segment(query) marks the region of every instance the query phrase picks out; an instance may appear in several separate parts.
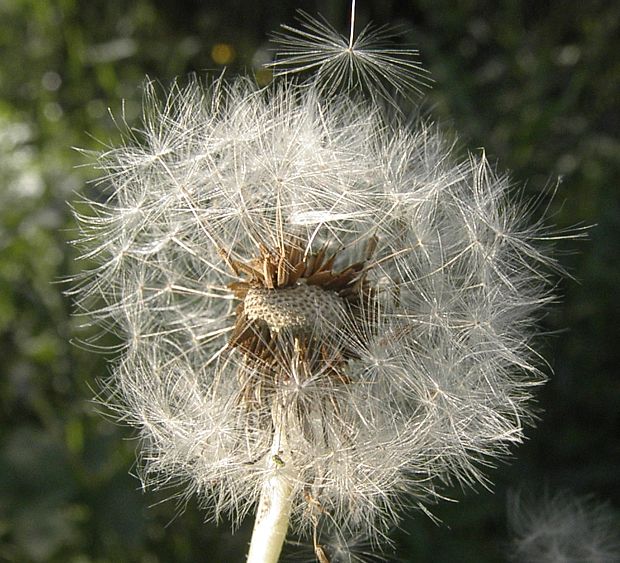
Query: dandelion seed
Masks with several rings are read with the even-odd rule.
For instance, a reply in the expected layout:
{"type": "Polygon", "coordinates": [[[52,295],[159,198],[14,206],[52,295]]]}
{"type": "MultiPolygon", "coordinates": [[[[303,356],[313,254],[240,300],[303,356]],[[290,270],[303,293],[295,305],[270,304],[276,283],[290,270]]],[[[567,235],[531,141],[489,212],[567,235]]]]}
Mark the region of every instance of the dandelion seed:
{"type": "Polygon", "coordinates": [[[534,563],[610,563],[620,560],[620,535],[618,531],[618,519],[609,506],[599,502],[588,496],[578,498],[566,491],[552,495],[546,494],[543,498],[536,501],[524,499],[522,495],[514,493],[509,497],[508,516],[513,538],[512,542],[511,559],[515,561],[526,561],[534,563]]]}
{"type": "Polygon", "coordinates": [[[395,92],[407,98],[420,94],[431,81],[418,58],[419,54],[416,49],[394,47],[394,39],[402,34],[396,29],[388,26],[376,27],[369,23],[356,37],[354,32],[355,16],[355,2],[352,2],[349,38],[341,34],[322,17],[315,18],[302,11],[298,12],[299,27],[282,25],[284,32],[273,34],[272,38],[278,49],[276,60],[268,66],[274,69],[274,76],[280,76],[311,71],[315,73],[312,79],[327,96],[339,91],[364,91],[374,98],[379,97],[391,103],[395,92]]]}

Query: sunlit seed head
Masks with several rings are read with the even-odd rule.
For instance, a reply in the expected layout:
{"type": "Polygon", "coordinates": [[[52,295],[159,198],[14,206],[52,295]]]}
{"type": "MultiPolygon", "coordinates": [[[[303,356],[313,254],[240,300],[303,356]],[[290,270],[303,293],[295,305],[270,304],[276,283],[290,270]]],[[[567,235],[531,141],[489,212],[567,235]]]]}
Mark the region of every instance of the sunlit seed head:
{"type": "Polygon", "coordinates": [[[537,246],[546,234],[540,224],[528,228],[518,207],[505,198],[510,181],[494,171],[483,155],[460,162],[452,144],[437,128],[420,123],[413,128],[398,118],[387,117],[367,99],[329,95],[316,83],[304,89],[287,82],[264,90],[240,78],[177,86],[162,103],[148,86],[143,125],[129,130],[127,144],[99,156],[113,194],[104,202],[94,200],[79,218],[84,257],[98,264],[75,279],[78,306],[125,339],[124,354],[109,383],[109,399],[121,418],[138,427],[143,441],[143,480],[155,486],[184,482],[183,495],[197,494],[214,519],[229,515],[237,524],[254,507],[265,480],[265,460],[274,468],[273,437],[284,436],[282,468],[295,484],[291,529],[311,535],[318,516],[355,535],[380,539],[397,521],[407,493],[418,507],[439,500],[443,484],[485,482],[482,469],[524,437],[533,386],[543,381],[532,346],[536,307],[549,302],[546,267],[551,262],[537,246]],[[311,512],[303,490],[310,489],[318,511],[311,512]],[[502,236],[485,236],[490,228],[502,236]]]}

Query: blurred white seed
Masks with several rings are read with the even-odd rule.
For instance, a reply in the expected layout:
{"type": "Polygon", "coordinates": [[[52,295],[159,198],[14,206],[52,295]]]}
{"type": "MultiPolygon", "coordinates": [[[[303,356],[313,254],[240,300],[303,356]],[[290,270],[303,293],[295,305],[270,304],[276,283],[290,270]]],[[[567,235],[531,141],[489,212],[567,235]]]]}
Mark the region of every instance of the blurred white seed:
{"type": "Polygon", "coordinates": [[[534,563],[614,563],[620,561],[620,521],[609,505],[598,501],[591,496],[577,496],[565,491],[551,495],[546,493],[542,498],[533,499],[525,497],[521,494],[514,493],[509,497],[508,508],[508,516],[512,537],[512,544],[509,555],[512,561],[534,563]]]}

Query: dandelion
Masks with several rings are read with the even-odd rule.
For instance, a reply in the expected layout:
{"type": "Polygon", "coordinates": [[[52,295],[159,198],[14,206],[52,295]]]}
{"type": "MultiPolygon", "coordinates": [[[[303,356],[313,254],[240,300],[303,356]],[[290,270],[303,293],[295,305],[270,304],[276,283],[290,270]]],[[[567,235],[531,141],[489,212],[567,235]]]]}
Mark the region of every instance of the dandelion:
{"type": "Polygon", "coordinates": [[[546,494],[543,499],[536,502],[529,501],[516,493],[509,498],[508,509],[508,516],[513,538],[512,560],[536,563],[610,563],[620,560],[620,538],[617,519],[608,505],[599,502],[589,496],[577,497],[564,491],[553,495],[546,494]]]}
{"type": "Polygon", "coordinates": [[[119,334],[124,344],[103,397],[125,422],[138,428],[141,439],[141,478],[146,485],[197,496],[213,520],[227,515],[236,524],[256,510],[256,521],[248,562],[276,562],[288,531],[310,539],[319,562],[329,561],[330,549],[320,535],[327,526],[331,537],[367,538],[372,545],[382,542],[406,506],[428,507],[440,499],[445,485],[487,483],[482,471],[523,439],[524,425],[532,421],[530,401],[533,388],[545,380],[532,347],[537,310],[550,301],[548,260],[538,247],[548,237],[540,223],[529,225],[527,208],[509,199],[510,179],[494,171],[483,154],[459,160],[455,143],[430,124],[412,128],[397,116],[388,119],[372,100],[326,92],[318,83],[300,88],[287,80],[262,90],[247,79],[217,79],[174,86],[163,100],[151,83],[146,87],[142,129],[126,129],[124,145],[99,154],[105,198],[77,213],[83,257],[96,264],[74,280],[77,306],[103,327],[119,334]]]}

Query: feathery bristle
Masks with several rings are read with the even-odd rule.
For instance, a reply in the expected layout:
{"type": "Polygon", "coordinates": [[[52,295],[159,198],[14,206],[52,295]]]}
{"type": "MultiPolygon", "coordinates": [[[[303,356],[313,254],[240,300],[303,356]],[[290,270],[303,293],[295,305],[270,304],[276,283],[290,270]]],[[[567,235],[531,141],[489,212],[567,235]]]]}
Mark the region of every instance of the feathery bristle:
{"type": "Polygon", "coordinates": [[[422,94],[424,88],[432,81],[418,58],[419,53],[416,49],[395,47],[393,42],[401,33],[394,27],[367,25],[355,38],[353,34],[353,22],[349,39],[341,34],[321,16],[315,18],[300,10],[298,14],[299,27],[282,25],[283,32],[273,34],[272,39],[278,47],[275,61],[269,65],[276,76],[313,71],[313,81],[328,94],[340,91],[360,91],[391,101],[395,93],[408,98],[422,94]]]}

